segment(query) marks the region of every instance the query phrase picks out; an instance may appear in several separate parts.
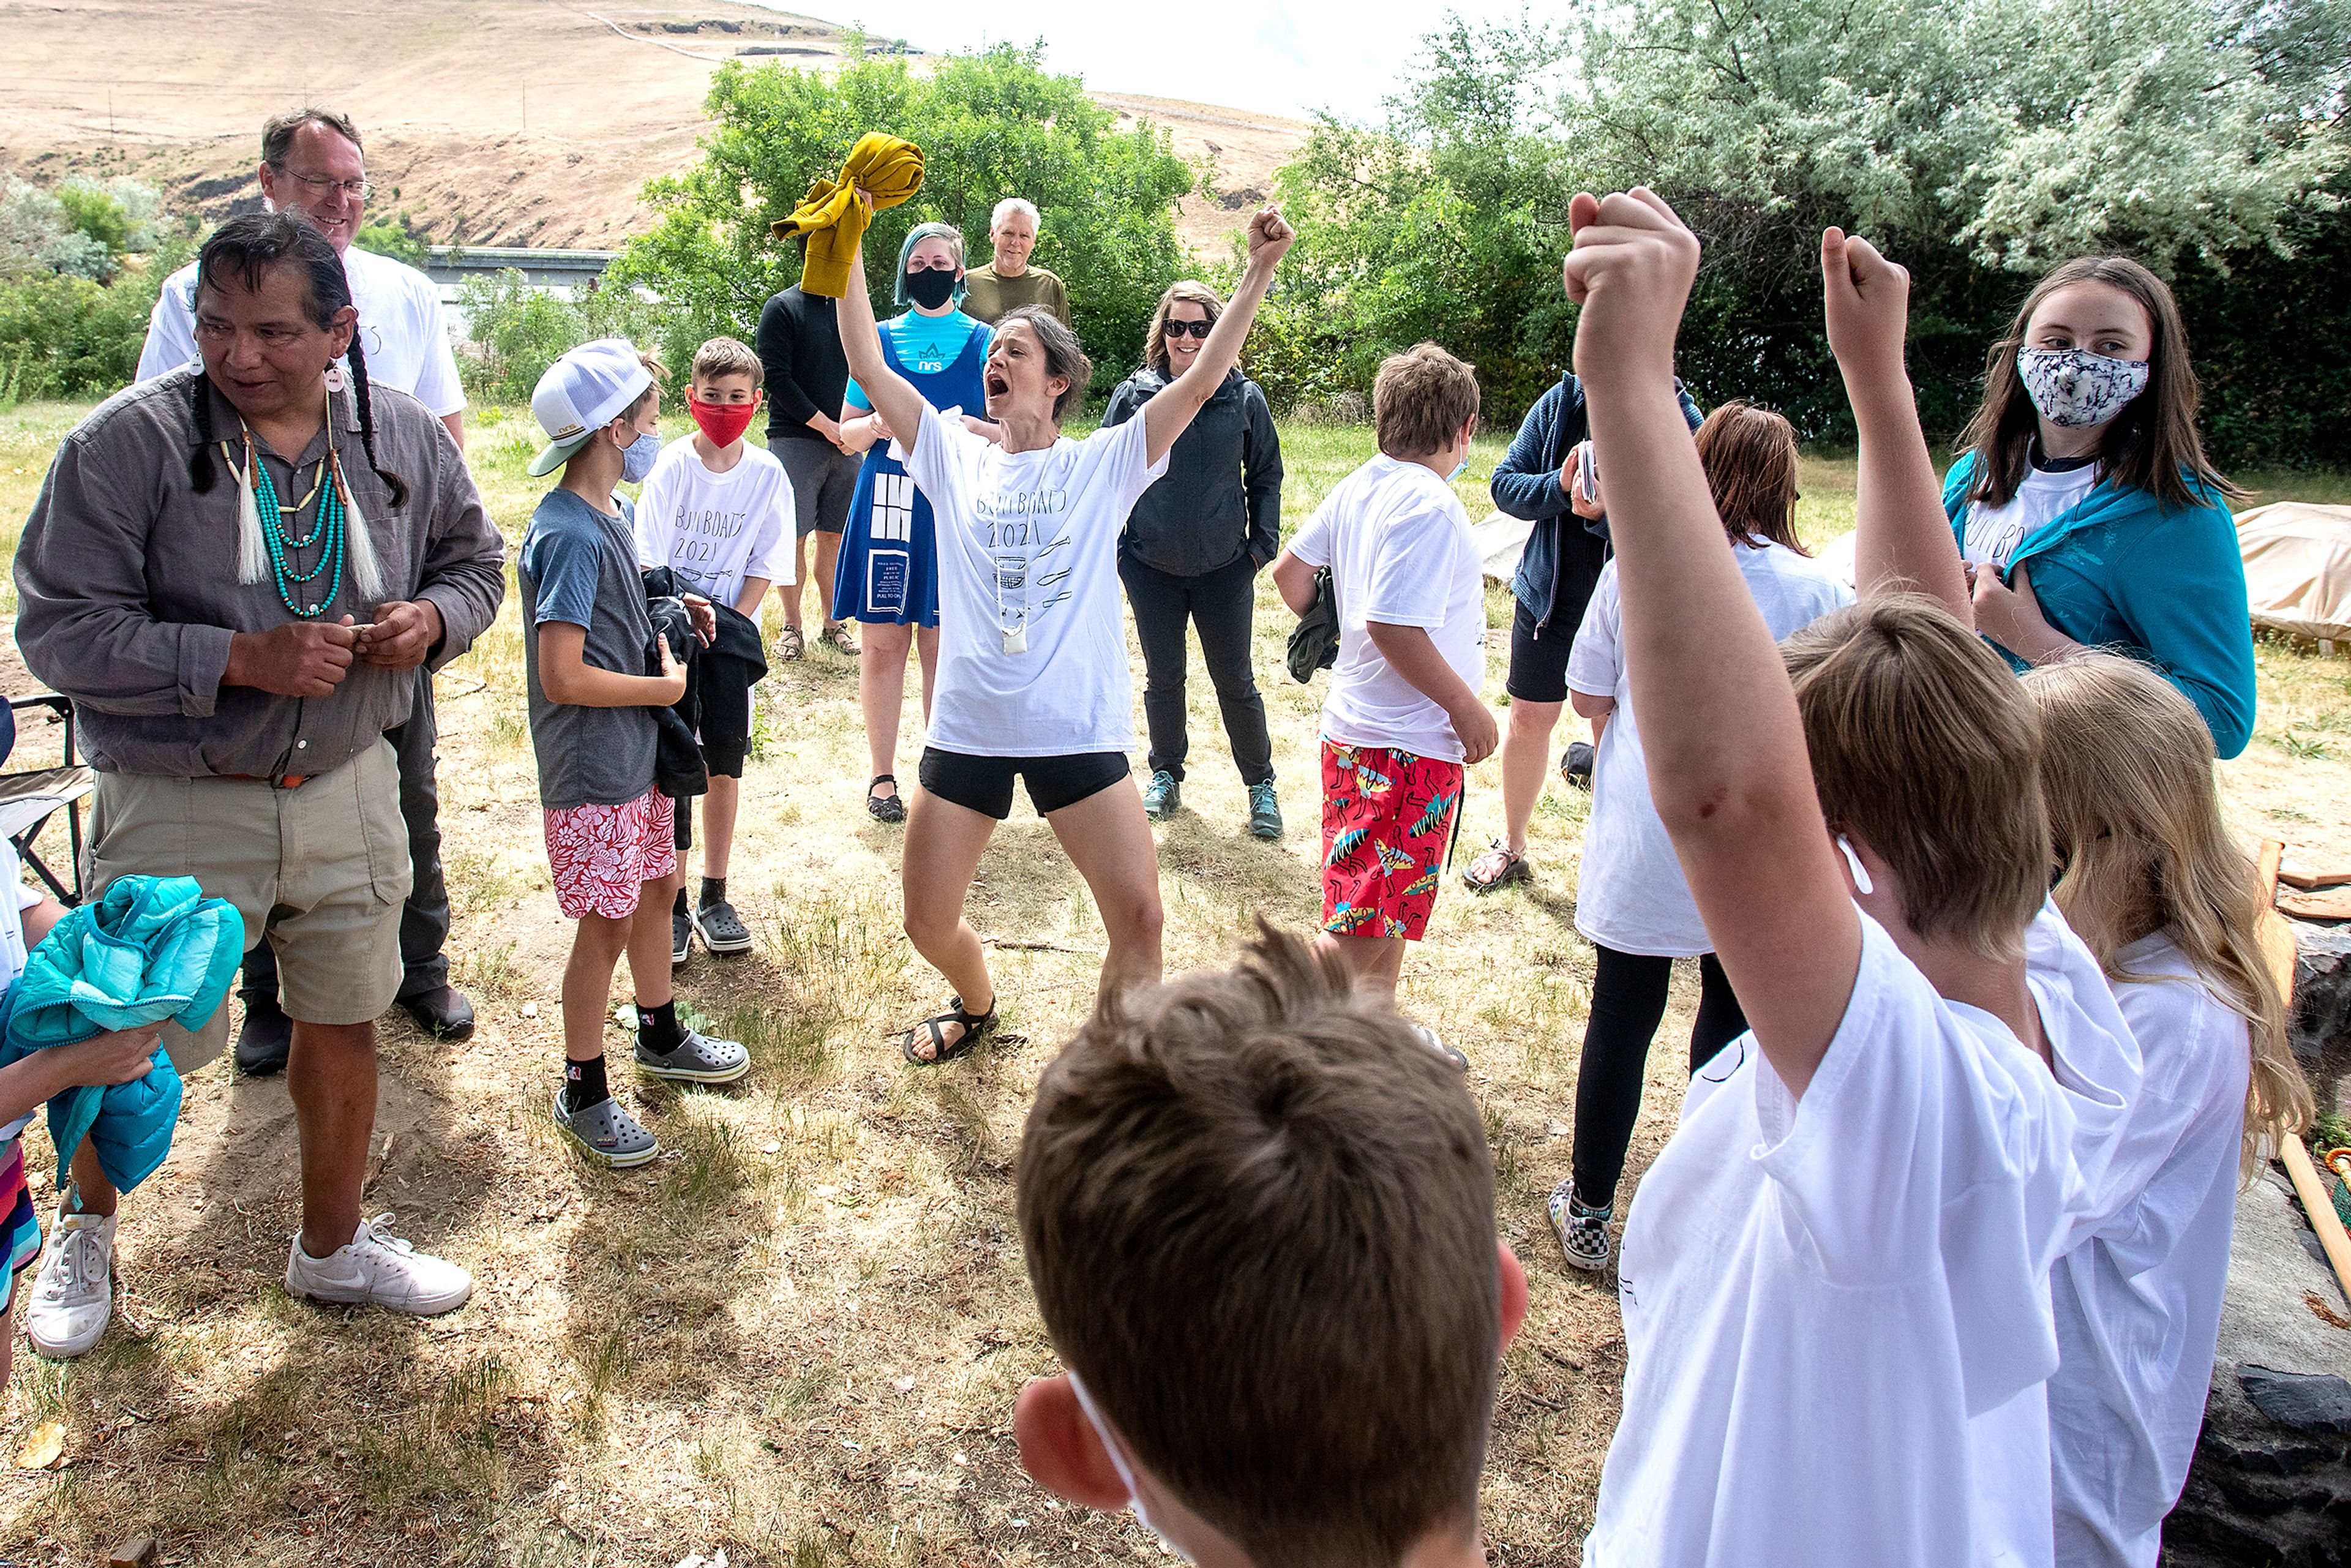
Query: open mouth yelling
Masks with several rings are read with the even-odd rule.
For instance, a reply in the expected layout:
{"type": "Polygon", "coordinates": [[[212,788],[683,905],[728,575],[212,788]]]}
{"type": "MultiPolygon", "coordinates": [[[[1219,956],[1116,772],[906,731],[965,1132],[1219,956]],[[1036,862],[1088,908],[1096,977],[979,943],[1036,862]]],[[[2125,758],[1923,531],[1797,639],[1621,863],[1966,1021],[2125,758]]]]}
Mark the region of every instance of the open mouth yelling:
{"type": "Polygon", "coordinates": [[[984,388],[987,398],[992,402],[1008,394],[1009,385],[1008,378],[998,371],[987,371],[984,377],[984,388]]]}

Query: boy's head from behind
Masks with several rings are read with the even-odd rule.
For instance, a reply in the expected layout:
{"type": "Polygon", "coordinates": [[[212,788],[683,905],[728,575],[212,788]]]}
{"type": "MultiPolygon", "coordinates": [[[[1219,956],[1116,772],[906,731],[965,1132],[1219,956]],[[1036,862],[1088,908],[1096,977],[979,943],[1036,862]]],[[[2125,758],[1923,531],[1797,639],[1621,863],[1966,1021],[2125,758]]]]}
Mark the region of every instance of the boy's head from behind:
{"type": "Polygon", "coordinates": [[[1377,444],[1384,455],[1400,461],[1425,461],[1464,442],[1479,412],[1480,395],[1473,367],[1434,343],[1424,342],[1384,360],[1376,373],[1373,396],[1377,444]]]}
{"type": "Polygon", "coordinates": [[[1027,1265],[1047,1330],[1100,1424],[1064,1378],[1040,1380],[1023,1393],[1016,1421],[1025,1464],[1049,1489],[1098,1509],[1136,1505],[1172,1542],[1197,1556],[1223,1542],[1261,1566],[1392,1563],[1431,1537],[1475,1542],[1478,1492],[1501,1347],[1526,1311],[1524,1276],[1496,1239],[1491,1168],[1481,1118],[1459,1075],[1391,1010],[1353,1000],[1344,978],[1300,942],[1262,925],[1235,969],[1185,977],[1138,1000],[1106,1004],[1045,1071],[1021,1144],[1017,1198],[1027,1265]]]}
{"type": "Polygon", "coordinates": [[[1821,808],[1830,831],[1862,843],[1896,876],[1904,925],[1916,936],[2000,961],[2021,956],[2024,931],[2043,902],[2049,886],[2050,833],[2040,779],[2041,727],[2029,700],[1997,653],[1938,603],[1924,597],[1889,593],[1836,612],[1786,638],[1781,648],[1794,686],[1821,808]]]}

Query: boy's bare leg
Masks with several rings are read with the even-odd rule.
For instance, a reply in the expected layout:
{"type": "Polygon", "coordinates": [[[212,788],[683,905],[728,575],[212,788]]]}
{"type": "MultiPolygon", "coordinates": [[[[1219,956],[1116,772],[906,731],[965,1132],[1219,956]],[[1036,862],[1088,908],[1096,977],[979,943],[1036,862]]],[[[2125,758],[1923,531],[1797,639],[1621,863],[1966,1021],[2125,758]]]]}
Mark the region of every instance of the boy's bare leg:
{"type": "MultiPolygon", "coordinates": [[[[626,925],[625,946],[632,975],[633,1001],[640,1009],[662,1007],[673,999],[673,941],[671,917],[676,895],[683,883],[683,872],[643,883],[637,908],[626,925]]],[[[606,988],[599,1005],[609,999],[610,966],[606,969],[606,988]]]]}
{"type": "MultiPolygon", "coordinates": [[[[603,1032],[613,974],[622,952],[629,946],[633,918],[616,919],[591,913],[580,919],[561,983],[561,1006],[567,1058],[572,1061],[591,1061],[603,1054],[603,1032]]],[[[665,946],[661,957],[665,973],[669,953],[665,946]]],[[[662,905],[666,943],[667,905],[662,905]]],[[[645,907],[641,898],[639,913],[645,907]]]]}
{"type": "Polygon", "coordinates": [[[1318,948],[1337,955],[1353,977],[1355,992],[1394,1003],[1406,944],[1401,937],[1342,936],[1326,932],[1317,938],[1318,948]]]}

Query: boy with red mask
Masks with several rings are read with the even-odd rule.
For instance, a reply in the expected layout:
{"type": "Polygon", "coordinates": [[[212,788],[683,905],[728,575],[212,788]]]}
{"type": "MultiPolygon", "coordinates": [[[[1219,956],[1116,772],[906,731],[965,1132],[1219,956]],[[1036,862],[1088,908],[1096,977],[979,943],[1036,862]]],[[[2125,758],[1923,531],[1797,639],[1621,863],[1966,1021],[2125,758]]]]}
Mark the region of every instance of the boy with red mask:
{"type": "MultiPolygon", "coordinates": [[[[709,781],[704,806],[703,879],[691,906],[682,881],[672,915],[672,963],[684,963],[695,936],[713,955],[749,949],[753,937],[726,897],[726,876],[751,725],[751,686],[766,673],[758,611],[779,570],[787,585],[795,572],[793,488],[781,462],[767,450],[747,444],[744,434],[761,406],[763,363],[749,347],[729,336],[702,343],[693,361],[688,404],[695,432],[664,447],[644,482],[635,513],[640,564],[648,570],[667,567],[682,591],[706,596],[716,611],[717,634],[695,667],[700,742],[709,781]]],[[[692,805],[681,801],[675,812],[676,843],[682,851],[692,842],[692,805]]]]}

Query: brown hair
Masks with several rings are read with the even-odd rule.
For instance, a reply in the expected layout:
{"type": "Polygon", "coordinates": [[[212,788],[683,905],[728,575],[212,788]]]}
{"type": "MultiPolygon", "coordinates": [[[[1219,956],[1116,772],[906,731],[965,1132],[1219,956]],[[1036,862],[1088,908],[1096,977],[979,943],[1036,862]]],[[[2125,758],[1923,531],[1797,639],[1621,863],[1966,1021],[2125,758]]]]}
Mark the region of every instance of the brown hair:
{"type": "MultiPolygon", "coordinates": [[[[2170,939],[2220,1001],[2246,1019],[2252,1048],[2240,1174],[2248,1181],[2282,1140],[2310,1122],[2314,1099],[2289,1045],[2284,1003],[2259,946],[2258,925],[2263,907],[2253,864],[2224,828],[2213,778],[2214,745],[2196,707],[2170,684],[2134,659],[2089,652],[2031,671],[2022,684],[2039,713],[2046,741],[2041,769],[2061,874],[2054,895],[2069,922],[2116,984],[2146,982],[2116,966],[2118,950],[2156,932],[2170,939]]],[[[2172,1041],[2141,1040],[2150,1061],[2172,1041]]]]}
{"type": "Polygon", "coordinates": [[[2218,497],[2243,496],[2207,459],[2194,422],[2201,395],[2178,306],[2167,284],[2141,264],[2123,256],[2077,257],[2051,270],[2027,295],[2007,330],[1987,352],[1983,402],[1961,437],[1961,450],[1973,453],[1969,499],[1994,507],[2008,505],[2028,471],[2030,448],[2039,431],[2037,413],[2016,364],[2035,311],[2055,291],[2089,282],[2118,289],[2140,304],[2150,324],[2152,342],[2147,388],[2105,424],[2097,455],[2103,476],[2124,486],[2147,492],[2170,507],[2202,507],[2218,497]]]}
{"type": "Polygon", "coordinates": [[[1257,1563],[1324,1568],[1394,1563],[1431,1531],[1472,1521],[1498,1375],[1500,1303],[1491,1164],[1479,1112],[1460,1078],[1393,1009],[1356,998],[1337,963],[1260,921],[1235,968],[1185,977],[1125,1007],[1109,999],[1042,1074],[1019,1155],[1017,1203],[1025,1261],[1051,1341],[1144,1468],[1257,1563]]]}
{"type": "Polygon", "coordinates": [[[1171,371],[1171,361],[1165,346],[1165,327],[1172,307],[1179,303],[1197,304],[1205,308],[1207,320],[1212,324],[1220,318],[1225,301],[1212,289],[1197,280],[1185,279],[1173,284],[1166,289],[1154,312],[1147,329],[1144,356],[1144,366],[1166,376],[1171,371]]]}
{"type": "Polygon", "coordinates": [[[1391,458],[1411,461],[1444,450],[1479,410],[1480,394],[1472,366],[1430,341],[1384,359],[1376,374],[1373,397],[1378,448],[1391,458]]]}
{"type": "Polygon", "coordinates": [[[1716,408],[1695,432],[1695,444],[1721,522],[1732,541],[1754,547],[1768,541],[1809,557],[1793,530],[1793,511],[1797,497],[1798,447],[1794,428],[1784,416],[1743,400],[1733,400],[1716,408]]]}
{"type": "Polygon", "coordinates": [[[1820,805],[1831,831],[1855,833],[1890,865],[1902,883],[1907,925],[1923,938],[1952,941],[1987,958],[2011,959],[2022,954],[2023,933],[2047,894],[2050,838],[2039,777],[2042,742],[2033,709],[1999,654],[1936,601],[1917,595],[1878,595],[1815,621],[1781,643],[1795,690],[1820,805]]]}
{"type": "Polygon", "coordinates": [[[640,350],[637,358],[652,378],[647,387],[613,418],[633,420],[667,383],[669,375],[664,364],[653,353],[640,350]]]}
{"type": "Polygon", "coordinates": [[[1029,304],[1008,310],[993,324],[998,337],[1010,325],[1026,322],[1035,333],[1043,350],[1048,376],[1067,377],[1070,385],[1055,401],[1052,416],[1057,425],[1064,419],[1071,407],[1082,402],[1089,386],[1093,368],[1075,333],[1046,307],[1029,304]]]}
{"type": "Polygon", "coordinates": [[[732,336],[719,336],[705,341],[697,349],[692,364],[691,378],[696,381],[707,381],[723,376],[738,375],[747,377],[755,389],[764,386],[764,367],[756,351],[732,336]]]}
{"type": "Polygon", "coordinates": [[[364,153],[360,135],[351,120],[342,113],[312,105],[307,105],[273,116],[265,124],[262,134],[262,161],[273,168],[282,169],[296,135],[303,126],[315,123],[331,130],[364,153]]]}

